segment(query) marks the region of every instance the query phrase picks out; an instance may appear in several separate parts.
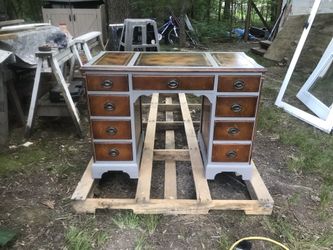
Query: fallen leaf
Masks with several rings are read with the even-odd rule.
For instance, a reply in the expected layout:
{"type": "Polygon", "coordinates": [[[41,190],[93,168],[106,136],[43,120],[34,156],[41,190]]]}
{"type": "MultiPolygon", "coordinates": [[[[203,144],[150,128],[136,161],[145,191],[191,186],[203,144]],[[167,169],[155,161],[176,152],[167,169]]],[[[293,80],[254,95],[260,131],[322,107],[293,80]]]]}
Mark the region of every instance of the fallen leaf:
{"type": "Polygon", "coordinates": [[[50,200],[46,200],[48,201],[44,201],[40,203],[46,206],[50,209],[54,209],[55,203],[55,201],[51,200],[53,201],[50,200]]]}

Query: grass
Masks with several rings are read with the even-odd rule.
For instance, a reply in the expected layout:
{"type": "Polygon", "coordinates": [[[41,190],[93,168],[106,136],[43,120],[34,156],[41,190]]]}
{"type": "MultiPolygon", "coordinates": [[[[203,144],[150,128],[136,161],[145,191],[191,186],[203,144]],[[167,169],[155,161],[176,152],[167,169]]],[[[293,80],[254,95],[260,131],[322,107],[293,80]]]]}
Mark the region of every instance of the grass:
{"type": "Polygon", "coordinates": [[[233,242],[228,235],[223,234],[223,236],[222,234],[218,240],[218,243],[219,249],[224,250],[229,249],[231,245],[232,247],[233,242]]]}
{"type": "Polygon", "coordinates": [[[108,238],[106,233],[95,229],[83,229],[73,226],[71,226],[65,235],[66,242],[66,246],[68,250],[82,250],[99,249],[106,242],[108,238]]]}
{"type": "Polygon", "coordinates": [[[114,218],[112,218],[113,223],[121,229],[141,229],[145,231],[150,235],[152,235],[155,231],[160,221],[161,216],[157,215],[138,215],[131,212],[123,212],[125,213],[121,213],[117,214],[114,218]]]}
{"type": "Polygon", "coordinates": [[[146,239],[147,241],[147,236],[145,234],[141,234],[135,241],[135,245],[134,249],[137,250],[147,249],[146,248],[146,243],[147,245],[146,239]]]}
{"type": "Polygon", "coordinates": [[[331,229],[319,235],[315,235],[307,236],[302,232],[298,229],[293,228],[293,227],[287,220],[283,218],[278,216],[279,217],[269,217],[271,218],[265,217],[263,220],[263,225],[266,229],[268,231],[274,234],[275,236],[274,238],[287,246],[291,249],[296,250],[301,250],[305,249],[310,250],[326,250],[332,249],[333,245],[333,230],[331,229]]]}

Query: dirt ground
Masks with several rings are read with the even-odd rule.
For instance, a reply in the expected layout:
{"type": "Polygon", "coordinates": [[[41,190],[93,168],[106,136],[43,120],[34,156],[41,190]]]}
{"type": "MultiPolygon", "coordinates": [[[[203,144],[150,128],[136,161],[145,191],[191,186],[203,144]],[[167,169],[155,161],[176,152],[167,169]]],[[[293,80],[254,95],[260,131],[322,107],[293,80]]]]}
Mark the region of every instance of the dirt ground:
{"type": "MultiPolygon", "coordinates": [[[[176,216],[164,215],[154,217],[156,228],[148,230],[152,216],[138,216],[140,222],[130,226],[120,226],[119,220],[130,217],[134,220],[128,212],[109,210],[98,211],[93,215],[79,215],[72,211],[70,198],[91,156],[87,116],[83,106],[83,121],[86,133],[85,139],[77,139],[74,127],[69,119],[42,119],[36,124],[37,128],[29,140],[33,144],[24,148],[23,128],[11,128],[10,148],[0,155],[0,166],[9,170],[0,174],[0,228],[13,229],[17,234],[15,240],[6,249],[89,249],[80,244],[78,234],[74,238],[70,236],[76,228],[83,236],[92,237],[90,247],[94,249],[227,249],[237,239],[248,236],[266,236],[286,244],[292,249],[333,249],[333,208],[331,200],[324,210],[320,204],[320,189],[323,176],[294,171],[287,167],[288,160],[295,155],[298,149],[281,143],[278,135],[264,129],[257,129],[253,157],[255,163],[275,202],[272,216],[247,216],[241,211],[215,211],[205,215],[180,215],[176,216]]],[[[136,181],[130,180],[125,174],[113,173],[105,176],[101,182],[96,195],[102,197],[112,194],[134,196],[136,181]]],[[[214,182],[209,183],[214,195],[229,198],[243,199],[248,196],[244,185],[235,175],[218,175],[214,182]]],[[[279,66],[275,63],[264,63],[268,70],[264,90],[260,106],[272,106],[276,96],[273,90],[279,87],[287,68],[279,66]]],[[[194,188],[189,163],[179,163],[177,167],[177,175],[188,176],[178,181],[180,198],[193,198],[193,193],[186,191],[194,188]]],[[[163,169],[163,162],[155,162],[153,173],[154,180],[152,191],[152,197],[160,197],[163,192],[163,181],[160,174],[163,169]]],[[[213,46],[209,50],[224,51],[247,51],[253,45],[240,42],[213,46]]],[[[266,243],[257,242],[252,249],[277,249],[266,243]]],[[[178,141],[177,146],[182,147],[182,141],[178,141]]],[[[177,138],[183,131],[178,131],[177,138]]]]}

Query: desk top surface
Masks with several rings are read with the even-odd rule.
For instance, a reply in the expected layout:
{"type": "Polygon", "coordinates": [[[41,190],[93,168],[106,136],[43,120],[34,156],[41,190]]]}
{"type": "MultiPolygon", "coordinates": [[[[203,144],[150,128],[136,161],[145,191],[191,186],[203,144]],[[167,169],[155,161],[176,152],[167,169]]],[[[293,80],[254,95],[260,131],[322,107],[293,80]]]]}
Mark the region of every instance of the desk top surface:
{"type": "Polygon", "coordinates": [[[90,62],[82,67],[83,71],[96,70],[119,71],[117,70],[128,71],[179,71],[201,72],[204,71],[208,72],[223,71],[250,71],[261,72],[265,71],[265,68],[258,64],[243,52],[102,52],[90,62]]]}

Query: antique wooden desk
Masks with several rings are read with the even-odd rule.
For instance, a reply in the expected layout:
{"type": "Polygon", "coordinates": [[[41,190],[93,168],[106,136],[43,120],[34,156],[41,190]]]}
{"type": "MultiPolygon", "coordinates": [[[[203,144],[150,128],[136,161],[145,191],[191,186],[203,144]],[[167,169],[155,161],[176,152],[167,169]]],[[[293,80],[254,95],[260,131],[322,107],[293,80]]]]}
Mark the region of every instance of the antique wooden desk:
{"type": "Polygon", "coordinates": [[[207,179],[213,179],[218,172],[235,172],[242,175],[243,180],[247,180],[251,178],[253,167],[251,160],[252,144],[253,140],[262,79],[265,69],[242,52],[176,52],[103,52],[89,63],[83,66],[81,70],[85,73],[90,117],[94,161],[92,166],[93,178],[100,178],[105,171],[122,171],[128,173],[131,178],[138,178],[143,142],[141,107],[141,96],[156,93],[190,93],[202,97],[202,109],[201,122],[198,139],[207,179]]]}

